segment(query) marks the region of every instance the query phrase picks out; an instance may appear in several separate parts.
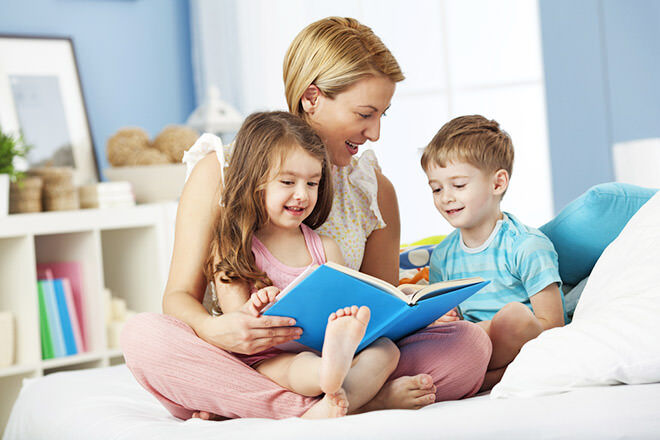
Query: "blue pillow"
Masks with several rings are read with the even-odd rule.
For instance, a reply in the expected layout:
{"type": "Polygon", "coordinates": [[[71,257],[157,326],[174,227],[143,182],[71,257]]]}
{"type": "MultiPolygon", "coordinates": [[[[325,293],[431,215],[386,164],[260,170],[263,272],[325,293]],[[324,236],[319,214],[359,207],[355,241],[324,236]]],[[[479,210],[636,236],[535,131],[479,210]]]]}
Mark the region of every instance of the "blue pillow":
{"type": "Polygon", "coordinates": [[[554,219],[539,228],[553,243],[558,254],[560,275],[563,282],[574,286],[589,275],[597,260],[605,249],[619,234],[629,220],[658,190],[620,183],[606,183],[592,187],[588,191],[565,207],[554,219]]]}
{"type": "Polygon", "coordinates": [[[399,269],[412,269],[421,268],[429,265],[430,257],[437,244],[416,246],[407,250],[400,252],[400,256],[399,269]]]}

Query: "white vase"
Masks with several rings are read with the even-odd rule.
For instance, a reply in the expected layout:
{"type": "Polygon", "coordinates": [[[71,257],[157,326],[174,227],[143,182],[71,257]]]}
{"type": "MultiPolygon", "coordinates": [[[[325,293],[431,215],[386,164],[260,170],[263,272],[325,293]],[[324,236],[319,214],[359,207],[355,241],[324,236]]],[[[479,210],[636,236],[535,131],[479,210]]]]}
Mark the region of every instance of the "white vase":
{"type": "Polygon", "coordinates": [[[0,218],[4,217],[8,215],[9,206],[9,202],[10,180],[8,174],[0,174],[0,218]]]}

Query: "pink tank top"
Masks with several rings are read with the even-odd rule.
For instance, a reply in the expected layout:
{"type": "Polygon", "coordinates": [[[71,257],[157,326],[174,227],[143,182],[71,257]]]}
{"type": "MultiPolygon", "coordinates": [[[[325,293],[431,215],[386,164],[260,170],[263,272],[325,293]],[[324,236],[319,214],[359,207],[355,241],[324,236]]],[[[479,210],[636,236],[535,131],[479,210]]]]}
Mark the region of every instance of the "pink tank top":
{"type": "MultiPolygon", "coordinates": [[[[257,266],[266,273],[276,287],[282,289],[286,286],[305,270],[309,266],[301,267],[294,267],[288,266],[277,260],[257,237],[253,235],[252,246],[252,251],[255,256],[255,261],[257,266]]],[[[312,258],[312,264],[319,265],[326,263],[326,258],[321,237],[313,230],[304,224],[301,224],[301,228],[308,251],[312,258]]]]}

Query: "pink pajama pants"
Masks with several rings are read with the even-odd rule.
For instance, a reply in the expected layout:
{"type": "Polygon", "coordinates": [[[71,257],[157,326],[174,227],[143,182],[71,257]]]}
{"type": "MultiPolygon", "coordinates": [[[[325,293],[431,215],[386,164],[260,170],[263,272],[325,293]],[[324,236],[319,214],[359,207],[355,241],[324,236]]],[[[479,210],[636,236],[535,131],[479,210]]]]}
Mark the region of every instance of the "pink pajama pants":
{"type": "MultiPolygon", "coordinates": [[[[200,339],[189,326],[173,317],[154,313],[143,313],[133,317],[126,323],[121,336],[121,344],[127,365],[139,383],[159,400],[173,416],[183,419],[191,418],[192,412],[202,410],[230,418],[256,417],[277,419],[301,415],[319,399],[299,395],[279,386],[242,362],[233,355],[200,339]]],[[[422,330],[399,341],[400,363],[389,379],[426,373],[432,376],[437,388],[436,401],[454,400],[474,395],[481,386],[491,354],[491,343],[485,332],[476,325],[463,321],[459,321],[422,330]]]]}

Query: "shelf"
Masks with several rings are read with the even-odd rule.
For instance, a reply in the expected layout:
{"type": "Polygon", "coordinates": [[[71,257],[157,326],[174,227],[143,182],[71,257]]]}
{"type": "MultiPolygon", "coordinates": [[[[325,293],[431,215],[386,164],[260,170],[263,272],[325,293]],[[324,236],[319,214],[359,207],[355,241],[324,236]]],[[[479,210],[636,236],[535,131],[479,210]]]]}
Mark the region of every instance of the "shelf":
{"type": "Polygon", "coordinates": [[[176,204],[172,202],[164,204],[152,204],[138,205],[133,207],[44,212],[23,214],[13,214],[0,219],[0,238],[16,236],[27,234],[39,235],[86,231],[97,229],[106,229],[153,225],[162,221],[163,210],[176,204]]]}
{"type": "Polygon", "coordinates": [[[107,303],[104,294],[105,288],[109,289],[113,296],[124,299],[129,309],[138,312],[154,311],[159,313],[171,254],[176,213],[176,202],[140,205],[134,207],[19,214],[0,218],[0,311],[10,311],[14,317],[15,335],[14,365],[0,369],[0,435],[24,380],[57,372],[118,365],[125,361],[120,349],[108,349],[106,323],[107,303]],[[40,325],[37,286],[37,264],[54,262],[79,262],[81,279],[83,325],[87,352],[48,360],[41,360],[40,325]]]}
{"type": "Polygon", "coordinates": [[[84,353],[56,358],[43,361],[42,364],[44,370],[59,368],[59,367],[85,363],[92,361],[97,361],[103,359],[104,355],[103,353],[95,352],[89,353],[84,353]]]}
{"type": "Polygon", "coordinates": [[[37,364],[29,364],[27,365],[15,365],[3,368],[0,368],[0,378],[20,375],[24,375],[28,373],[35,372],[41,367],[37,364]]]}
{"type": "Polygon", "coordinates": [[[119,357],[123,358],[123,352],[119,349],[111,349],[107,352],[107,356],[110,358],[115,358],[119,357]]]}

